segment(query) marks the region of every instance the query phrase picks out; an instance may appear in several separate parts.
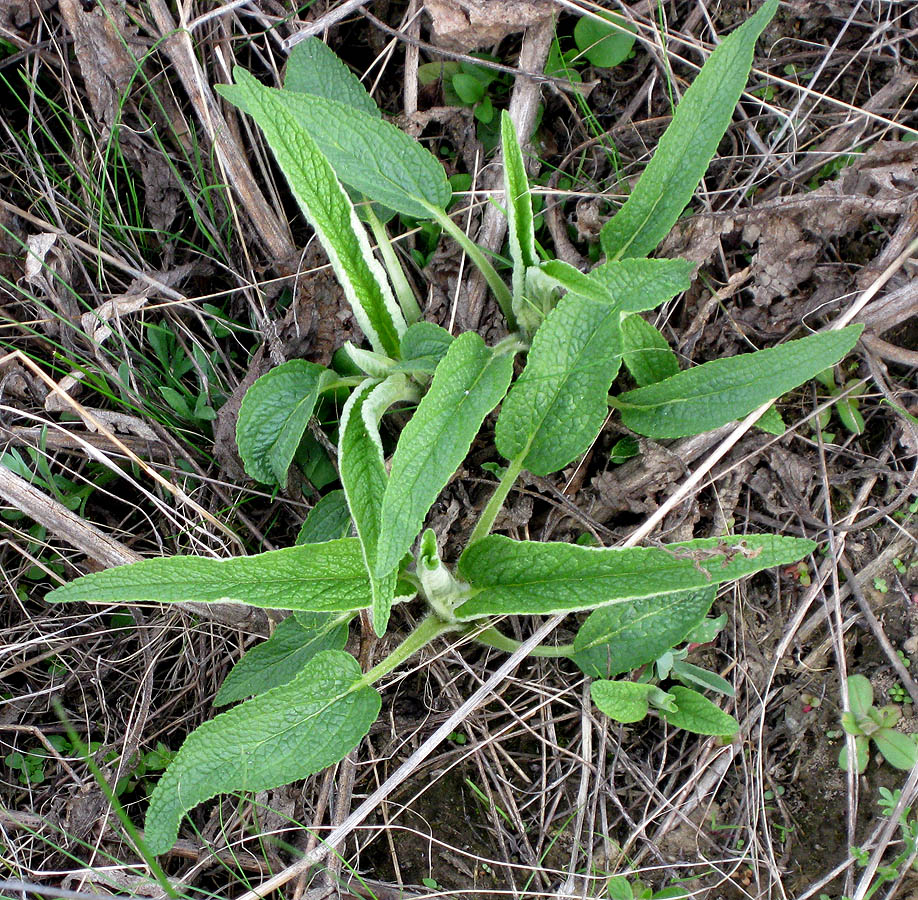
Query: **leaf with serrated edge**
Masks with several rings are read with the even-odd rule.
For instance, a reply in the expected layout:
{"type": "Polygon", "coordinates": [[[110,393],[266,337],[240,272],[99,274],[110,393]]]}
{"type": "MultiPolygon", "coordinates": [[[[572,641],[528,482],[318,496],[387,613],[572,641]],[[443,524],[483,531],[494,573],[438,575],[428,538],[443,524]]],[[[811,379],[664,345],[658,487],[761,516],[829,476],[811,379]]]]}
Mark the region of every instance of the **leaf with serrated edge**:
{"type": "Polygon", "coordinates": [[[692,540],[659,548],[595,548],[555,542],[515,541],[500,535],[490,535],[466,548],[458,562],[459,575],[471,585],[470,599],[457,608],[457,616],[465,620],[500,614],[547,614],[594,608],[604,604],[704,588],[770,568],[795,562],[815,549],[813,541],[775,535],[750,535],[692,540]]]}
{"type": "Polygon", "coordinates": [[[561,287],[599,302],[612,303],[622,314],[651,310],[691,287],[690,276],[694,265],[691,261],[680,259],[625,259],[603,264],[585,274],[561,260],[553,260],[542,263],[541,271],[561,287]]]}
{"type": "Polygon", "coordinates": [[[309,512],[296,538],[295,544],[319,543],[350,536],[353,532],[353,525],[345,495],[343,490],[339,489],[330,492],[321,498],[309,512]]]}
{"type": "Polygon", "coordinates": [[[525,369],[504,401],[496,426],[495,441],[498,451],[509,460],[523,459],[523,466],[536,475],[545,476],[562,468],[587,449],[599,432],[607,415],[606,397],[620,366],[619,314],[613,306],[568,293],[546,318],[534,336],[525,369]]]}
{"type": "Polygon", "coordinates": [[[843,329],[814,335],[762,350],[729,358],[717,359],[677,374],[663,381],[625,393],[616,398],[616,404],[621,403],[623,425],[638,433],[653,438],[675,438],[707,432],[739,418],[807,381],[818,372],[842,359],[852,348],[863,329],[863,325],[853,325],[843,329]]]}
{"type": "Polygon", "coordinates": [[[739,725],[735,718],[722,710],[711,701],[699,693],[686,687],[676,685],[669,688],[667,692],[675,697],[677,709],[673,711],[665,711],[661,713],[669,724],[690,732],[703,735],[726,736],[735,734],[739,729],[739,725]]]}
{"type": "Polygon", "coordinates": [[[625,365],[639,386],[644,386],[664,380],[680,371],[677,357],[670,348],[666,340],[656,327],[638,315],[630,315],[623,318],[621,325],[622,335],[622,354],[625,365]]]}
{"type": "Polygon", "coordinates": [[[285,73],[284,88],[292,91],[315,95],[347,104],[377,118],[381,118],[381,111],[359,79],[335,53],[318,38],[313,36],[297,44],[291,49],[285,73]]]}
{"type": "Polygon", "coordinates": [[[362,672],[353,656],[333,649],[316,655],[294,679],[228,711],[203,724],[189,736],[151,794],[145,825],[145,842],[153,855],[165,854],[174,844],[183,813],[222,792],[267,790],[309,776],[344,758],[364,737],[380,711],[380,696],[373,688],[362,683],[362,672]]]}
{"type": "Polygon", "coordinates": [[[626,257],[642,257],[650,253],[668,233],[690,200],[732,118],[735,107],[748,79],[756,41],[778,8],[778,0],[767,0],[755,14],[720,43],[683,96],[676,109],[671,123],[661,138],[654,155],[624,205],[604,226],[600,234],[602,249],[610,260],[626,257]]]}
{"type": "Polygon", "coordinates": [[[320,611],[354,610],[371,606],[370,587],[358,540],[348,538],[319,544],[310,544],[275,550],[252,556],[225,559],[185,556],[151,559],[86,575],[50,592],[45,599],[51,602],[92,602],[115,603],[158,602],[217,602],[240,603],[263,608],[320,611]]]}
{"type": "Polygon", "coordinates": [[[339,468],[342,484],[361,545],[366,569],[370,579],[373,596],[372,604],[374,628],[379,637],[385,632],[395,591],[398,559],[377,577],[376,566],[381,530],[381,511],[388,480],[378,426],[381,416],[392,404],[405,396],[407,381],[404,375],[396,374],[377,385],[368,380],[356,388],[345,405],[341,417],[339,447],[339,468]]]}
{"type": "Polygon", "coordinates": [[[599,710],[613,720],[627,724],[640,721],[645,718],[649,710],[648,695],[657,690],[656,685],[626,681],[595,680],[590,683],[591,698],[599,710]]]}
{"type": "Polygon", "coordinates": [[[365,231],[347,194],[337,178],[329,162],[289,105],[279,99],[280,92],[265,87],[244,70],[236,68],[236,85],[217,85],[218,92],[252,116],[262,129],[295,197],[329,257],[333,269],[360,327],[375,350],[397,358],[400,338],[407,327],[403,316],[389,286],[384,269],[376,260],[365,231]]]}
{"type": "Polygon", "coordinates": [[[397,565],[420,531],[427,512],[465,457],[486,416],[504,397],[512,375],[513,357],[509,354],[497,356],[475,332],[466,332],[455,339],[437,368],[430,388],[401,434],[391,464],[391,471],[382,506],[382,522],[376,572],[383,572],[397,565]]]}
{"type": "Polygon", "coordinates": [[[635,599],[627,603],[616,603],[596,609],[582,624],[574,641],[572,659],[585,673],[594,677],[610,678],[651,662],[683,641],[692,629],[702,621],[713,603],[716,588],[712,586],[698,590],[635,599]]]}
{"type": "Polygon", "coordinates": [[[520,314],[518,306],[525,302],[524,295],[525,276],[527,268],[537,266],[539,261],[536,250],[531,195],[524,159],[513,122],[506,110],[501,113],[501,134],[504,170],[504,185],[508,226],[508,239],[513,268],[512,277],[514,310],[518,318],[520,314]]]}
{"type": "Polygon", "coordinates": [[[246,472],[253,478],[264,483],[286,485],[287,472],[314,410],[319,394],[333,373],[322,366],[299,359],[281,364],[256,380],[243,397],[236,425],[236,441],[246,472]]]}
{"type": "Polygon", "coordinates": [[[292,680],[315,655],[328,649],[343,650],[347,639],[347,624],[353,613],[296,613],[280,622],[271,636],[245,653],[228,674],[214,699],[214,706],[223,706],[266,691],[292,680]]]}

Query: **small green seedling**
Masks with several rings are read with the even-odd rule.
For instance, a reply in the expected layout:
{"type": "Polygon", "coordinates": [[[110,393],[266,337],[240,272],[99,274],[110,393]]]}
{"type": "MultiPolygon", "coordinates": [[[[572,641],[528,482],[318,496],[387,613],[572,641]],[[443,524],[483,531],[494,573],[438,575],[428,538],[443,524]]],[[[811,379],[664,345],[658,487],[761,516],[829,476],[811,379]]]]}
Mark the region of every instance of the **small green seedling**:
{"type": "Polygon", "coordinates": [[[262,484],[285,486],[313,413],[327,397],[344,400],[335,430],[339,487],[327,493],[309,514],[293,547],[230,560],[183,556],[141,562],[85,576],[48,594],[49,601],[129,602],[235,602],[291,612],[270,638],[244,655],[216,695],[219,706],[242,701],[190,734],[151,794],[144,833],[150,852],[161,855],[174,844],[184,813],[221,792],[266,790],[310,775],[342,759],[360,743],[381,710],[377,683],[430,642],[449,633],[511,652],[520,647],[498,627],[504,617],[590,612],[570,645],[536,647],[533,655],[569,658],[589,675],[595,706],[631,723],[655,710],[672,726],[707,735],[733,735],[739,723],[695,688],[730,689],[670,651],[712,627],[705,622],[719,585],[771,568],[794,564],[817,548],[810,540],[760,533],[730,534],[650,547],[615,548],[513,539],[490,531],[522,471],[544,477],[561,471],[591,448],[612,410],[632,433],[660,439],[699,434],[745,416],[840,361],[855,345],[861,326],[831,331],[682,371],[659,331],[637,315],[675,297],[690,285],[690,261],[646,258],[679,219],[713,156],[749,74],[755,42],[778,7],[769,0],[719,45],[684,95],[655,154],[627,200],[600,233],[606,262],[587,273],[536,253],[531,195],[522,152],[509,115],[500,118],[512,277],[509,285],[445,211],[453,194],[439,160],[386,120],[352,73],[317,39],[303,41],[290,56],[284,89],[269,89],[240,67],[218,92],[257,121],[305,216],[325,249],[367,343],[346,345],[338,369],[295,358],[256,380],[242,402],[235,436],[247,473],[262,484]],[[425,321],[384,226],[390,212],[438,224],[482,272],[503,314],[509,334],[490,346],[474,331],[456,335],[425,321]],[[489,447],[495,486],[461,548],[445,560],[440,553],[446,537],[424,527],[429,511],[478,440],[477,457],[489,447]],[[411,600],[427,610],[419,625],[367,672],[345,649],[348,627],[362,610],[378,636],[386,633],[393,607],[411,600]],[[615,677],[654,664],[668,653],[667,672],[684,683],[664,687],[615,677]],[[609,393],[623,365],[639,387],[609,393]]]}
{"type": "Polygon", "coordinates": [[[580,17],[574,29],[574,41],[579,52],[570,61],[576,62],[577,57],[581,56],[598,68],[612,68],[622,63],[631,55],[635,40],[635,25],[618,14],[610,12],[596,12],[592,11],[580,17]]]}
{"type": "MultiPolygon", "coordinates": [[[[841,723],[845,733],[854,736],[856,756],[855,770],[861,775],[866,769],[869,757],[869,744],[872,740],[876,748],[893,767],[905,770],[911,769],[918,760],[918,749],[912,736],[895,730],[895,726],[902,716],[899,706],[889,705],[877,708],[873,704],[873,688],[868,679],[861,675],[852,675],[847,678],[849,709],[842,714],[841,723]]],[[[841,749],[838,765],[846,772],[849,767],[848,745],[841,749]]]]}
{"type": "MultiPolygon", "coordinates": [[[[838,397],[839,399],[835,406],[839,418],[844,427],[850,432],[858,435],[863,433],[865,426],[863,417],[859,410],[860,400],[865,393],[867,381],[850,379],[840,386],[836,382],[834,367],[828,368],[815,377],[828,391],[830,397],[838,397]]],[[[834,442],[835,434],[825,431],[831,416],[831,410],[827,408],[819,413],[814,424],[815,429],[822,432],[823,441],[834,442]]]]}

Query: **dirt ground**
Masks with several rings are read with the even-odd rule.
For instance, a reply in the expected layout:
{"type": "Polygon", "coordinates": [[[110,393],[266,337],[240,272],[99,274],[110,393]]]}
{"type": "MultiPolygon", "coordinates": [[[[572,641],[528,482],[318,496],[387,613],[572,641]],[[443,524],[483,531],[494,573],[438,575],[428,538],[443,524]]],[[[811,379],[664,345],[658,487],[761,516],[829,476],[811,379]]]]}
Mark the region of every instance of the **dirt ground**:
{"type": "MultiPolygon", "coordinates": [[[[63,580],[135,558],[180,552],[225,556],[289,545],[328,477],[320,449],[308,457],[305,476],[274,496],[246,477],[234,448],[235,419],[244,390],[274,363],[301,357],[325,364],[357,328],[259,134],[209,91],[239,63],[273,84],[286,59],[283,42],[312,20],[328,22],[322,38],[368,83],[383,111],[481,190],[497,184],[491,130],[470,105],[447,105],[442,80],[418,79],[418,66],[477,51],[497,66],[488,102],[533,115],[530,173],[544,199],[537,237],[554,255],[586,270],[598,260],[598,230],[643,166],[713,39],[746,19],[757,3],[709,0],[599,5],[629,12],[642,39],[632,57],[611,70],[580,63],[576,85],[558,73],[539,84],[512,71],[542,70],[553,44],[569,50],[581,0],[379,0],[362,11],[336,0],[298,6],[268,0],[229,5],[0,0],[0,476],[0,630],[0,897],[164,896],[61,721],[59,708],[84,739],[130,821],[140,828],[152,784],[187,734],[214,714],[213,697],[231,665],[274,626],[260,611],[48,606],[43,595],[63,580]]],[[[870,678],[876,702],[898,708],[900,732],[918,731],[918,481],[918,357],[918,163],[918,11],[910,1],[788,0],[758,43],[750,86],[695,200],[656,254],[695,262],[691,289],[649,317],[677,350],[682,368],[802,336],[858,304],[866,336],[835,374],[839,390],[853,389],[862,428],[825,407],[831,391],[815,381],[780,399],[785,435],[748,431],[651,536],[668,541],[761,530],[818,540],[822,551],[804,565],[757,575],[720,592],[713,610],[729,623],[713,643],[693,648],[688,660],[723,675],[736,691],[725,706],[742,725],[732,745],[667,728],[662,718],[618,726],[591,706],[588,681],[568,660],[526,659],[311,872],[290,877],[273,897],[542,897],[845,898],[918,897],[914,870],[918,774],[895,769],[873,750],[861,777],[839,769],[846,676],[870,678]],[[903,793],[897,816],[883,816],[881,790],[903,793]]],[[[382,685],[383,711],[366,740],[342,763],[301,783],[249,797],[222,797],[194,809],[162,866],[181,896],[242,897],[312,849],[388,779],[506,660],[498,650],[441,640],[382,685]]],[[[642,438],[632,459],[612,461],[625,430],[612,419],[583,460],[549,479],[524,476],[496,528],[515,537],[572,541],[589,532],[613,546],[655,511],[731,431],[661,443],[642,438]]],[[[496,304],[472,278],[456,245],[404,221],[403,249],[429,321],[475,329],[491,342],[504,334],[496,304]]],[[[430,513],[455,549],[494,485],[482,444],[430,513]]],[[[502,251],[480,200],[459,216],[468,233],[502,251]]],[[[398,609],[376,658],[420,613],[410,604],[398,609]]],[[[505,631],[521,641],[541,622],[508,620],[505,631]]],[[[577,616],[549,639],[571,641],[577,616]]]]}

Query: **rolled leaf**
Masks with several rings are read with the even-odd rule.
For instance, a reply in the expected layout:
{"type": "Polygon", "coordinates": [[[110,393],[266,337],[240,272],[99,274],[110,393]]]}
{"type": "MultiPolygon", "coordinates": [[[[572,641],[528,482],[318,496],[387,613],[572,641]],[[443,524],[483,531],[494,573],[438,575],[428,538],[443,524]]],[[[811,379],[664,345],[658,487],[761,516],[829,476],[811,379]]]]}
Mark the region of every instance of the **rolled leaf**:
{"type": "Polygon", "coordinates": [[[286,485],[288,470],[314,410],[319,395],[334,374],[322,366],[303,360],[291,360],[276,367],[255,381],[243,397],[236,425],[236,442],[247,473],[262,483],[286,485]]]}
{"type": "Polygon", "coordinates": [[[852,348],[863,329],[863,325],[853,325],[840,330],[821,333],[755,352],[712,361],[677,374],[663,381],[625,393],[616,398],[615,405],[621,407],[623,424],[637,433],[656,438],[674,438],[703,433],[742,417],[814,377],[816,373],[842,359],[852,348]]]}
{"type": "Polygon", "coordinates": [[[158,602],[215,602],[238,603],[265,608],[316,611],[354,610],[371,606],[370,586],[358,540],[347,538],[325,543],[296,546],[246,557],[223,559],[187,556],[150,559],[86,575],[50,592],[45,599],[50,602],[92,602],[115,603],[158,602]]]}
{"type": "Polygon", "coordinates": [[[501,115],[501,133],[504,173],[504,184],[506,208],[508,223],[508,239],[513,268],[512,278],[514,311],[518,320],[521,316],[520,306],[526,302],[524,297],[526,269],[537,266],[539,261],[535,246],[534,221],[530,188],[525,166],[525,162],[513,122],[508,113],[504,110],[501,115]]]}
{"type": "Polygon", "coordinates": [[[389,286],[385,272],[374,256],[365,231],[346,192],[308,129],[297,117],[296,105],[281,99],[283,94],[308,103],[313,98],[266,88],[244,70],[237,68],[234,73],[238,84],[217,86],[218,92],[252,116],[262,129],[295,197],[326,252],[360,327],[375,349],[397,359],[400,337],[407,328],[403,316],[389,286]]]}
{"type": "Polygon", "coordinates": [[[380,695],[371,687],[363,684],[359,665],[351,655],[332,649],[316,655],[294,679],[204,723],[188,737],[151,794],[145,825],[145,842],[154,855],[165,853],[175,842],[183,813],[222,792],[267,790],[309,776],[344,758],[364,737],[380,711],[380,695]]]}
{"type": "Polygon", "coordinates": [[[407,380],[404,375],[394,375],[378,385],[368,380],[355,389],[345,405],[341,417],[339,447],[339,469],[342,483],[361,546],[373,597],[372,605],[374,628],[380,637],[385,633],[395,589],[399,558],[376,575],[377,554],[381,531],[381,515],[383,499],[389,479],[386,470],[378,427],[381,416],[392,404],[406,396],[407,380]]]}
{"type": "Polygon", "coordinates": [[[547,317],[533,338],[525,369],[504,401],[496,426],[495,440],[498,451],[510,461],[522,458],[524,467],[536,475],[547,475],[562,468],[586,450],[599,433],[607,414],[607,393],[620,368],[620,315],[614,307],[578,295],[567,294],[547,317]]]}
{"type": "Polygon", "coordinates": [[[512,375],[513,357],[508,354],[497,356],[475,332],[466,332],[454,340],[437,368],[431,385],[411,419],[402,432],[391,463],[391,470],[382,505],[381,527],[376,574],[392,569],[410,548],[421,529],[427,512],[464,459],[486,416],[504,397],[512,375]]]}
{"type": "Polygon", "coordinates": [[[702,539],[655,548],[594,548],[565,543],[518,541],[492,534],[469,546],[459,559],[458,574],[471,585],[471,598],[457,608],[457,614],[462,620],[501,614],[548,614],[597,607],[601,605],[706,588],[766,569],[795,562],[815,549],[815,544],[809,540],[773,535],[755,535],[702,539]]]}
{"type": "Polygon", "coordinates": [[[778,8],[778,0],[767,0],[754,15],[722,41],[709,58],[677,106],[671,123],[661,138],[654,155],[624,205],[605,225],[601,232],[602,248],[610,260],[647,256],[668,233],[690,200],[732,119],[733,112],[748,78],[756,41],[778,8]]]}

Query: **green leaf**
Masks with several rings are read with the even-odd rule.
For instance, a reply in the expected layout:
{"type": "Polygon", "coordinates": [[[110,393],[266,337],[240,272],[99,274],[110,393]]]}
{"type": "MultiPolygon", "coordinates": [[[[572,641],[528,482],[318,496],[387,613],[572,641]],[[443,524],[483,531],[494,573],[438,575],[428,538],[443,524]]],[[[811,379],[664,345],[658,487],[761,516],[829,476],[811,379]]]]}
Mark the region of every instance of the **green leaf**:
{"type": "Polygon", "coordinates": [[[201,725],[185,742],[152,793],[146,818],[145,837],[147,846],[155,856],[169,851],[177,837],[180,820],[186,811],[222,792],[267,790],[309,776],[342,759],[365,736],[380,710],[380,695],[371,687],[363,684],[359,665],[349,654],[330,649],[315,656],[294,679],[228,711],[201,725]]]}
{"type": "Polygon", "coordinates": [[[574,40],[578,48],[592,65],[601,68],[612,68],[623,62],[630,54],[635,41],[636,26],[632,23],[615,13],[591,11],[578,19],[574,29],[574,40]],[[613,24],[607,24],[600,20],[599,16],[613,24]]]}
{"type": "Polygon", "coordinates": [[[247,473],[253,478],[264,483],[286,485],[288,470],[314,410],[319,395],[334,374],[321,365],[297,359],[279,365],[255,381],[243,397],[236,425],[236,442],[247,473]]]}
{"type": "Polygon", "coordinates": [[[513,122],[508,113],[504,110],[501,115],[501,132],[504,172],[504,185],[508,226],[508,241],[513,267],[512,279],[514,311],[519,320],[521,316],[520,306],[526,302],[524,297],[527,268],[539,266],[539,258],[536,251],[532,202],[525,162],[513,122]]]}
{"type": "Polygon", "coordinates": [[[326,650],[343,650],[347,639],[347,624],[352,614],[296,613],[280,622],[271,636],[248,651],[231,670],[221,686],[214,700],[214,706],[222,706],[269,690],[292,680],[315,655],[326,650]]]}
{"type": "Polygon", "coordinates": [[[590,683],[590,689],[592,700],[600,711],[613,720],[626,724],[640,721],[645,718],[649,710],[648,695],[658,690],[655,685],[626,681],[595,680],[590,683]]]}
{"type": "Polygon", "coordinates": [[[621,323],[623,361],[639,386],[644,386],[664,380],[680,372],[678,360],[661,333],[653,325],[637,315],[632,314],[624,317],[621,323]]]}
{"type": "Polygon", "coordinates": [[[650,253],[668,233],[688,203],[708,166],[732,118],[733,112],[747,80],[757,39],[778,8],[778,0],[767,0],[751,18],[725,38],[713,52],[676,108],[670,125],[660,140],[656,152],[624,205],[604,226],[601,233],[602,248],[610,260],[626,257],[642,257],[650,253]]]}
{"type": "Polygon", "coordinates": [[[50,592],[45,599],[50,602],[92,602],[115,603],[155,602],[220,602],[241,603],[264,608],[318,611],[352,610],[371,606],[370,587],[358,541],[348,538],[319,544],[311,544],[270,551],[253,556],[225,559],[185,556],[151,559],[86,575],[50,592]]]}
{"type": "Polygon", "coordinates": [[[863,675],[856,674],[848,677],[847,682],[849,709],[856,718],[862,718],[866,716],[872,707],[874,694],[870,681],[863,675]]]}
{"type": "Polygon", "coordinates": [[[309,512],[295,540],[295,544],[319,543],[351,536],[353,532],[353,524],[344,491],[340,489],[330,492],[321,498],[309,512]]]}
{"type": "Polygon", "coordinates": [[[731,697],[735,697],[735,691],[732,685],[722,677],[708,670],[678,659],[673,662],[671,673],[673,677],[685,682],[690,682],[706,689],[731,697]]]}
{"type": "MultiPolygon", "coordinates": [[[[308,133],[328,160],[341,181],[383,206],[414,218],[428,219],[429,213],[420,200],[442,209],[449,203],[452,195],[442,164],[422,145],[390,123],[345,103],[315,95],[264,87],[243,69],[236,67],[233,72],[237,86],[220,85],[220,92],[232,102],[241,97],[241,107],[255,116],[252,104],[257,103],[284,113],[286,119],[308,133]]],[[[276,153],[275,141],[269,135],[269,142],[276,153]]],[[[289,138],[277,135],[281,142],[289,138]]]]}
{"type": "MultiPolygon", "coordinates": [[[[854,738],[855,745],[857,766],[856,770],[860,775],[865,771],[869,760],[869,743],[867,738],[863,735],[859,735],[854,738]]],[[[848,771],[848,748],[846,743],[841,749],[839,756],[839,767],[844,771],[848,771]]]]}
{"type": "Polygon", "coordinates": [[[418,361],[423,361],[430,365],[430,371],[434,370],[439,362],[445,355],[453,340],[452,335],[440,326],[430,322],[417,322],[409,327],[401,339],[401,356],[405,367],[416,365],[418,361]]]}
{"type": "Polygon", "coordinates": [[[376,118],[381,118],[381,111],[358,78],[331,49],[314,35],[291,48],[285,74],[284,89],[314,95],[325,99],[341,102],[376,118]]]}
{"type": "Polygon", "coordinates": [[[762,350],[729,358],[715,360],[679,373],[664,381],[621,394],[614,403],[621,406],[623,424],[637,433],[656,438],[673,438],[703,433],[746,415],[765,403],[791,390],[814,376],[815,372],[841,359],[850,351],[863,329],[860,324],[815,335],[762,350]]]}
{"type": "Polygon", "coordinates": [[[583,672],[594,677],[609,678],[652,662],[669,649],[678,645],[709,611],[716,592],[714,586],[697,590],[635,599],[627,603],[617,603],[595,609],[581,626],[573,643],[574,653],[571,658],[583,672]]]}
{"type": "Polygon", "coordinates": [[[895,768],[902,770],[910,770],[918,760],[918,749],[912,736],[889,728],[882,728],[871,736],[875,745],[886,761],[895,768]]]}
{"type": "Polygon", "coordinates": [[[375,350],[397,358],[400,338],[407,327],[390,287],[383,268],[374,257],[367,235],[346,192],[339,182],[331,165],[304,124],[298,117],[295,107],[312,102],[331,103],[307,95],[278,91],[264,87],[246,71],[237,67],[234,71],[237,85],[217,85],[218,92],[252,116],[262,129],[300,207],[317,234],[360,327],[375,350]],[[282,97],[298,98],[299,103],[288,103],[282,97]]]}
{"type": "Polygon", "coordinates": [[[395,566],[412,544],[420,531],[427,512],[464,459],[485,418],[505,394],[512,375],[513,357],[509,354],[497,356],[476,333],[466,332],[454,340],[437,368],[430,388],[402,432],[391,462],[391,472],[382,505],[382,533],[379,544],[376,573],[381,573],[395,566]]]}
{"type": "Polygon", "coordinates": [[[562,468],[586,450],[599,433],[607,414],[607,394],[620,366],[619,312],[613,307],[578,295],[567,294],[546,318],[534,336],[525,369],[504,401],[496,426],[495,441],[498,451],[510,461],[522,458],[524,467],[536,475],[547,475],[562,468]]]}
{"type": "Polygon", "coordinates": [[[458,571],[471,586],[471,598],[457,608],[461,620],[500,614],[548,614],[597,607],[605,604],[705,588],[769,568],[794,562],[813,551],[816,545],[809,540],[766,534],[701,539],[655,548],[594,548],[564,543],[519,541],[493,534],[469,546],[460,557],[458,571]]]}
{"type": "Polygon", "coordinates": [[[381,532],[381,511],[388,480],[378,425],[382,415],[392,404],[406,396],[407,379],[401,374],[392,376],[380,384],[367,381],[356,388],[345,405],[341,418],[339,446],[339,469],[342,483],[360,543],[373,594],[372,605],[374,628],[379,637],[385,633],[395,589],[399,558],[376,575],[377,550],[381,532]]]}
{"type": "Polygon", "coordinates": [[[458,73],[452,77],[452,86],[458,97],[464,104],[473,105],[481,101],[485,94],[486,86],[478,79],[472,75],[463,73],[458,73]]]}
{"type": "Polygon", "coordinates": [[[712,642],[723,629],[727,622],[727,615],[723,614],[715,618],[707,618],[698,623],[686,636],[685,640],[692,643],[703,644],[712,642]]]}
{"type": "Polygon", "coordinates": [[[690,278],[694,265],[691,261],[682,259],[624,259],[601,264],[586,274],[559,260],[553,260],[542,263],[541,270],[560,285],[570,291],[601,302],[614,304],[622,314],[651,310],[689,288],[691,283],[690,278]]]}
{"type": "Polygon", "coordinates": [[[756,424],[758,428],[768,433],[775,435],[783,434],[786,430],[786,426],[776,406],[772,405],[759,419],[756,424]]]}
{"type": "Polygon", "coordinates": [[[735,718],[722,710],[701,694],[686,687],[676,685],[669,688],[668,692],[675,697],[677,707],[676,711],[663,711],[662,714],[669,724],[693,733],[705,735],[727,736],[735,734],[739,729],[739,725],[735,718]]]}

